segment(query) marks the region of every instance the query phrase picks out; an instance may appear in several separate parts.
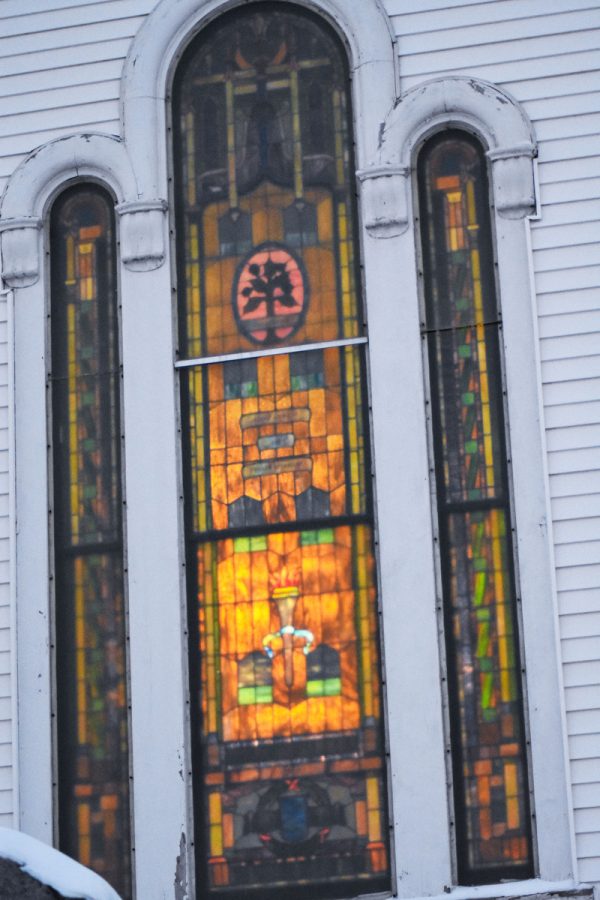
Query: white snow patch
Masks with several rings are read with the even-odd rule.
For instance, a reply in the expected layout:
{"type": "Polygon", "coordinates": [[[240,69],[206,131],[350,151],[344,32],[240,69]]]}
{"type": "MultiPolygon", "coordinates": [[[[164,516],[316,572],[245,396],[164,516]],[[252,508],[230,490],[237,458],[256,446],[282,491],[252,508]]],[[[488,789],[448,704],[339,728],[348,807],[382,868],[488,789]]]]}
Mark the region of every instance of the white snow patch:
{"type": "Polygon", "coordinates": [[[4,827],[0,827],[0,856],[13,861],[19,865],[24,872],[57,891],[65,897],[80,900],[120,900],[119,896],[103,878],[59,851],[24,833],[4,827]]]}

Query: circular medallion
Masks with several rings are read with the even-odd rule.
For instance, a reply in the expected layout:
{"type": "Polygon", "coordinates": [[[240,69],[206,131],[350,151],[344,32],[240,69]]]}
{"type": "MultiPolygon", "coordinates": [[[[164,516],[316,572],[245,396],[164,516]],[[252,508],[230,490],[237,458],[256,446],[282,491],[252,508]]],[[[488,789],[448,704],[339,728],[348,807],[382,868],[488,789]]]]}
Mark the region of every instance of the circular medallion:
{"type": "Polygon", "coordinates": [[[245,337],[254,343],[264,345],[284,342],[300,328],[305,316],[309,297],[308,280],[301,260],[283,245],[272,243],[266,243],[255,248],[239,265],[234,282],[232,299],[238,328],[245,337]]]}

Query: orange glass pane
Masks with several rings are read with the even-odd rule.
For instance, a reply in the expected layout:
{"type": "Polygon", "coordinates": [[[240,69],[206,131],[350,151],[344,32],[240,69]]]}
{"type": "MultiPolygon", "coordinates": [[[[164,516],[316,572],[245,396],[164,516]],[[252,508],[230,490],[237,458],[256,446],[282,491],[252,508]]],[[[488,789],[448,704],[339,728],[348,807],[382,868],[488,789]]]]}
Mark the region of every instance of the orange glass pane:
{"type": "Polygon", "coordinates": [[[364,477],[364,443],[360,381],[361,367],[359,351],[354,348],[332,349],[238,361],[209,366],[203,375],[192,372],[189,383],[193,405],[190,426],[190,441],[196,529],[208,527],[218,530],[275,523],[308,520],[363,512],[366,508],[366,489],[364,477]],[[203,378],[211,401],[203,405],[203,378]],[[205,500],[207,486],[210,490],[209,519],[205,500]]]}
{"type": "Polygon", "coordinates": [[[363,334],[356,275],[354,192],[344,51],[333,32],[307,12],[257,3],[239,8],[208,27],[183,55],[175,100],[175,131],[180,163],[180,356],[200,360],[184,374],[183,402],[188,469],[187,515],[192,617],[196,618],[198,655],[191,668],[198,748],[194,768],[212,805],[212,817],[198,809],[199,844],[207,848],[197,879],[210,894],[259,888],[266,897],[290,887],[306,896],[326,881],[329,895],[344,896],[389,888],[376,605],[366,471],[362,347],[305,348],[363,334]]]}
{"type": "MultiPolygon", "coordinates": [[[[275,798],[290,793],[290,804],[331,803],[344,784],[347,795],[345,835],[372,873],[386,867],[386,850],[381,838],[384,820],[379,704],[373,705],[373,693],[378,693],[379,666],[374,608],[373,561],[370,530],[367,526],[341,526],[334,528],[225,539],[198,547],[198,614],[203,651],[201,668],[202,694],[206,699],[202,742],[217,751],[205,777],[214,792],[213,769],[225,775],[221,797],[224,831],[252,798],[256,778],[265,779],[265,789],[254,798],[259,808],[270,793],[275,798]],[[208,640],[207,625],[210,618],[215,624],[215,640],[208,640]],[[224,786],[231,780],[250,787],[233,791],[224,786]],[[277,766],[256,770],[268,760],[277,766]],[[379,842],[377,853],[372,852],[372,842],[379,842]]],[[[337,858],[342,847],[328,830],[320,836],[321,853],[337,858]]],[[[233,868],[240,864],[239,840],[226,840],[223,851],[233,868]]],[[[254,819],[243,825],[249,841],[256,828],[254,819]]],[[[259,853],[255,856],[258,873],[270,856],[259,853]]],[[[279,837],[266,826],[270,818],[264,812],[265,832],[274,841],[279,837]]]]}

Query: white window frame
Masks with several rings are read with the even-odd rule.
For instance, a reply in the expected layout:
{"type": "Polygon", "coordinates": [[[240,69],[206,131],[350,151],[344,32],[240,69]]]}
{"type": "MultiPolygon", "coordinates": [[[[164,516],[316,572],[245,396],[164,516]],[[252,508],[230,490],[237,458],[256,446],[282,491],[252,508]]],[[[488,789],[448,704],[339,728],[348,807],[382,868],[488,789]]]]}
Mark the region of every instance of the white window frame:
{"type": "MultiPolygon", "coordinates": [[[[395,41],[380,0],[302,0],[301,4],[325,17],[339,32],[349,52],[360,195],[359,208],[369,340],[379,566],[382,599],[396,892],[400,896],[505,896],[574,887],[574,861],[547,484],[540,393],[538,346],[527,237],[534,196],[532,131],[523,112],[510,96],[474,79],[442,79],[421,85],[399,99],[395,41]],[[463,127],[479,135],[492,161],[499,282],[504,323],[505,358],[528,697],[539,879],[479,888],[454,888],[440,663],[422,352],[419,328],[419,284],[411,186],[416,150],[427,135],[446,126],[463,127]]],[[[203,25],[235,4],[229,0],[160,0],[135,37],[122,74],[122,138],[78,134],[47,144],[22,163],[10,180],[1,209],[3,279],[15,292],[15,354],[18,653],[20,828],[51,844],[54,836],[55,803],[52,728],[50,561],[48,546],[47,378],[48,250],[44,224],[55,195],[77,179],[105,184],[117,198],[124,390],[126,518],[130,636],[132,785],[136,883],[138,900],[172,896],[193,896],[193,837],[188,724],[187,635],[172,298],[172,248],[167,232],[169,138],[166,110],[174,70],[184,48],[203,25]]]]}

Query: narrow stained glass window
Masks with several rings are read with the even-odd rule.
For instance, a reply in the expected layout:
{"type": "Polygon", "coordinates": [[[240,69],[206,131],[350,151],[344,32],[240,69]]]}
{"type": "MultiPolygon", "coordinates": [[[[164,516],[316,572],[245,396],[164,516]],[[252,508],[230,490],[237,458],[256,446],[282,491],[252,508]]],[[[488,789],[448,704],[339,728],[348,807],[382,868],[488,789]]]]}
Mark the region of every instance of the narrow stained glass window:
{"type": "Polygon", "coordinates": [[[116,289],[114,224],[111,198],[99,188],[87,185],[66,190],[53,205],[51,220],[52,295],[51,300],[53,475],[54,487],[55,607],[59,816],[59,848],[105,877],[125,899],[131,896],[129,802],[128,735],[123,564],[118,317],[116,289]]]}
{"type": "Polygon", "coordinates": [[[458,870],[460,883],[476,883],[532,875],[532,843],[528,797],[527,761],[517,625],[515,572],[511,536],[511,515],[501,374],[500,317],[496,298],[485,160],[480,145],[466,134],[448,131],[426,143],[418,162],[426,302],[425,329],[428,345],[441,564],[445,612],[458,870]]]}
{"type": "Polygon", "coordinates": [[[195,789],[199,882],[210,896],[344,896],[387,889],[390,885],[371,502],[368,490],[362,323],[356,273],[348,80],[344,51],[334,34],[318,18],[284,6],[254,3],[216,21],[190,46],[179,67],[174,96],[178,197],[180,364],[185,432],[187,547],[190,606],[195,789]]]}

